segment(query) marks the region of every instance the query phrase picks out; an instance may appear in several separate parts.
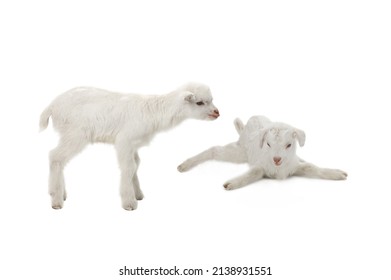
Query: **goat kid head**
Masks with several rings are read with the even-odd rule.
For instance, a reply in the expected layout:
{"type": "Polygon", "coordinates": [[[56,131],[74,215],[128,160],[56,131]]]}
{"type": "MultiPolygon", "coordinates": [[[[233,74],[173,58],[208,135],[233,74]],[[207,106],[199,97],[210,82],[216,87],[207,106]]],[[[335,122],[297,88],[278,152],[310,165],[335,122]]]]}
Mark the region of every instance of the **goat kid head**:
{"type": "Polygon", "coordinates": [[[285,165],[289,163],[292,158],[296,157],[296,140],[302,148],[304,146],[305,140],[305,135],[304,131],[296,128],[290,127],[276,127],[270,127],[262,129],[260,133],[260,145],[261,149],[264,149],[268,162],[272,165],[276,167],[280,167],[285,165]]]}
{"type": "Polygon", "coordinates": [[[213,98],[209,87],[203,84],[195,83],[189,83],[181,88],[184,92],[185,97],[184,98],[185,103],[184,105],[187,115],[191,118],[205,120],[215,120],[220,116],[219,111],[213,103],[213,98]]]}

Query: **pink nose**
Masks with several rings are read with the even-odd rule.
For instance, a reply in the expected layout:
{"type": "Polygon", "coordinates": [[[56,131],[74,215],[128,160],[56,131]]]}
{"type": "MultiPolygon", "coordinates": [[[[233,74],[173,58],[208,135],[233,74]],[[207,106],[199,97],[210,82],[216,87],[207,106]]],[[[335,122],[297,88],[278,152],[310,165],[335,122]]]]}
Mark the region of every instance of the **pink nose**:
{"type": "Polygon", "coordinates": [[[273,160],[276,165],[279,165],[281,161],[281,157],[273,157],[273,160]]]}
{"type": "Polygon", "coordinates": [[[213,111],[214,113],[215,114],[218,116],[220,115],[218,109],[216,109],[213,111]]]}

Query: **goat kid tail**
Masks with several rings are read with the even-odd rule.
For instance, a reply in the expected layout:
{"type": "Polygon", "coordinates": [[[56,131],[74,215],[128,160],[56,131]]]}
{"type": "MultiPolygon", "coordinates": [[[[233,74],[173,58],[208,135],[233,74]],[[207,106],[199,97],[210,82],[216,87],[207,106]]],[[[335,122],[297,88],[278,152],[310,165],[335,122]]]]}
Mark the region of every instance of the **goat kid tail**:
{"type": "Polygon", "coordinates": [[[42,131],[46,129],[48,125],[49,119],[52,114],[52,111],[50,106],[49,106],[41,113],[39,125],[40,129],[40,131],[42,131]]]}
{"type": "Polygon", "coordinates": [[[234,125],[239,135],[241,134],[244,128],[244,125],[242,121],[238,118],[237,117],[234,121],[234,125]]]}

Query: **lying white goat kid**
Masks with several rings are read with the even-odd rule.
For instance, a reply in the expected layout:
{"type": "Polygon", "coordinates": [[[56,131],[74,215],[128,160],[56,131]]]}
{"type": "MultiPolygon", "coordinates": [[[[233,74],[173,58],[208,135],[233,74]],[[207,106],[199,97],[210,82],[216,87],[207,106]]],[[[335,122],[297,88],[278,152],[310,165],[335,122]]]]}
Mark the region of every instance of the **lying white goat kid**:
{"type": "Polygon", "coordinates": [[[284,179],[290,176],[299,176],[335,180],[343,180],[347,178],[347,173],[341,170],[337,169],[320,168],[299,158],[296,154],[296,140],[302,147],[305,142],[305,134],[303,131],[283,123],[272,122],[267,118],[263,116],[253,116],[249,120],[245,127],[241,120],[237,119],[233,122],[240,136],[238,141],[224,146],[215,146],[187,160],[177,167],[180,172],[187,171],[199,164],[208,160],[216,160],[237,163],[248,163],[250,166],[250,170],[244,174],[225,183],[224,188],[230,190],[242,187],[257,181],[265,177],[279,179],[284,179]]]}
{"type": "Polygon", "coordinates": [[[175,126],[189,118],[205,120],[214,120],[219,117],[219,111],[213,104],[210,89],[206,85],[195,83],[189,83],[166,95],[150,96],[134,94],[122,94],[94,88],[85,87],[73,89],[57,97],[43,112],[40,118],[40,125],[41,131],[47,127],[49,118],[52,118],[53,125],[60,135],[59,145],[49,153],[50,164],[49,189],[53,209],[62,209],[66,194],[63,171],[66,164],[77,154],[83,150],[88,143],[100,142],[114,144],[117,153],[121,174],[120,191],[122,202],[122,207],[127,210],[133,210],[137,208],[137,200],[143,199],[143,194],[140,188],[137,172],[140,161],[137,151],[141,146],[147,145],[152,138],[157,132],[166,130],[175,126]]]}

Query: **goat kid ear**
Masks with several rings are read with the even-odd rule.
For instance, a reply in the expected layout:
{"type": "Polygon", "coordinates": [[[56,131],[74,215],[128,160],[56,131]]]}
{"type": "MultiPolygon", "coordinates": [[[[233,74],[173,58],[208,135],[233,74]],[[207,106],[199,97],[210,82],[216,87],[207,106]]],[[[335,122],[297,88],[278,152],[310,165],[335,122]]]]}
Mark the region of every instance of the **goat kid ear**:
{"type": "Polygon", "coordinates": [[[244,129],[244,125],[242,121],[238,118],[237,117],[234,121],[234,125],[239,135],[241,134],[244,129]]]}
{"type": "Polygon", "coordinates": [[[186,92],[186,96],[185,96],[184,100],[189,102],[191,103],[196,101],[196,99],[194,94],[190,92],[186,92]]]}
{"type": "Polygon", "coordinates": [[[260,138],[260,148],[262,148],[266,139],[266,134],[267,136],[268,129],[262,129],[260,132],[259,136],[260,138]]]}
{"type": "Polygon", "coordinates": [[[297,139],[298,143],[299,143],[300,147],[304,146],[306,137],[304,131],[303,131],[299,129],[294,129],[293,134],[292,136],[297,139]]]}

